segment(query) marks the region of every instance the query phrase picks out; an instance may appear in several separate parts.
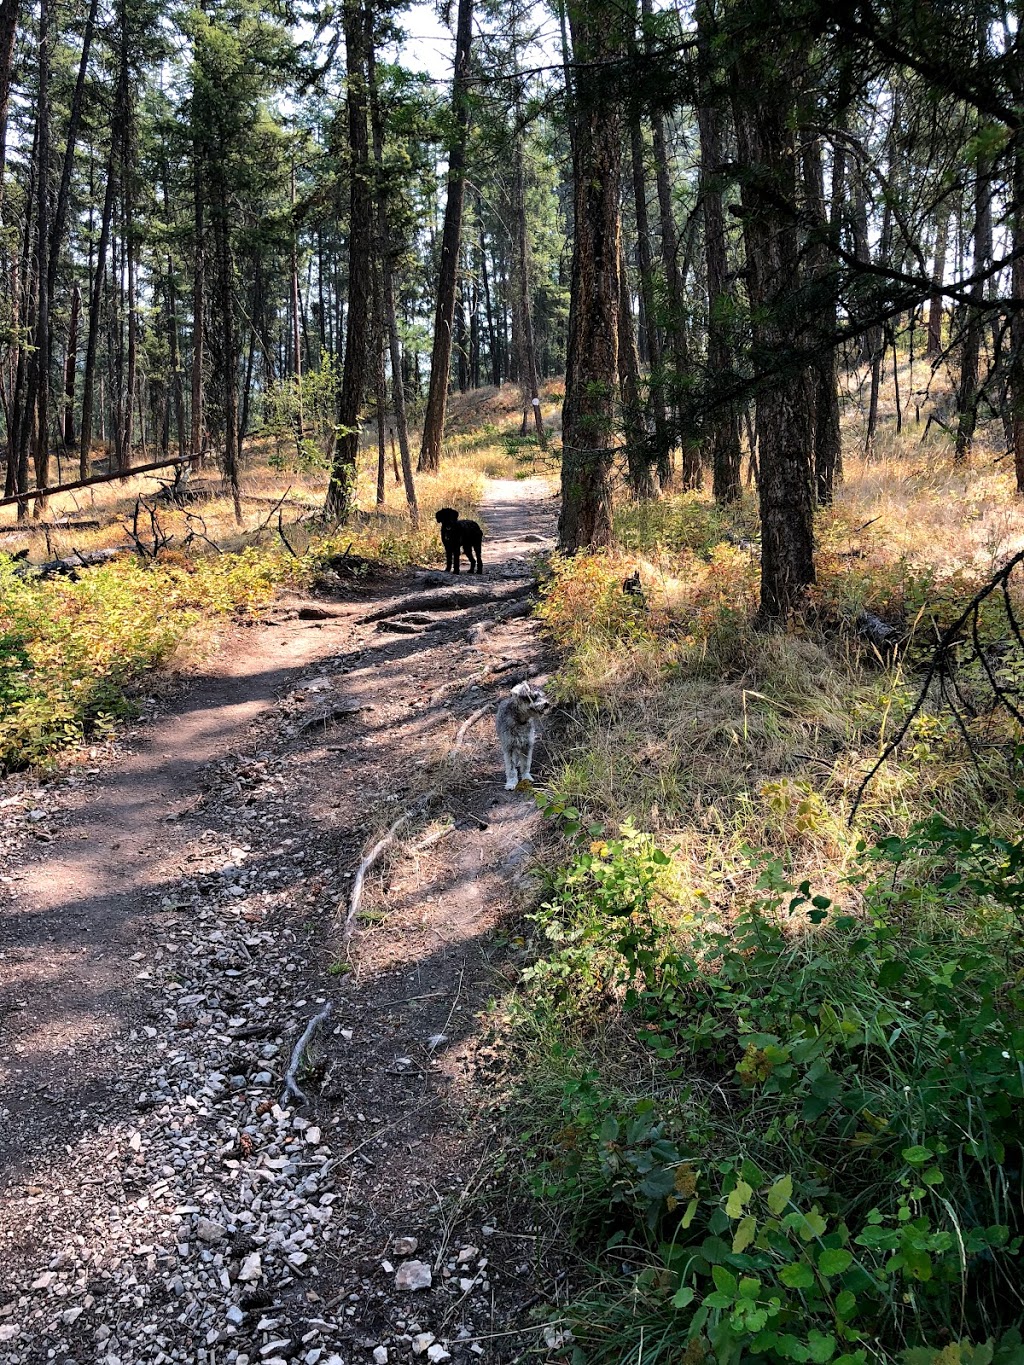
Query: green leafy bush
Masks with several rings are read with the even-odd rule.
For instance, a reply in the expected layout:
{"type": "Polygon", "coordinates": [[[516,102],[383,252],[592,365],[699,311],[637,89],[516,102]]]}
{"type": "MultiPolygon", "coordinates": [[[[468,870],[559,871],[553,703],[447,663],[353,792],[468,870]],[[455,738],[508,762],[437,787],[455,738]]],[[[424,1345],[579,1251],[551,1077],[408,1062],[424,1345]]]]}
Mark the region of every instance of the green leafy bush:
{"type": "MultiPolygon", "coordinates": [[[[843,1365],[904,1357],[915,1365],[956,1347],[959,1359],[999,1358],[1024,1359],[1013,1331],[1022,1315],[1018,1262],[1022,1223],[1021,1122],[1024,1115],[1024,846],[935,820],[863,853],[855,875],[863,906],[856,914],[836,914],[829,900],[788,882],[776,864],[763,865],[754,902],[741,906],[677,905],[669,856],[629,826],[616,838],[592,837],[554,879],[535,922],[550,947],[527,974],[534,1022],[544,1020],[562,1071],[560,1092],[536,1138],[536,1193],[575,1209],[582,1228],[603,1233],[607,1257],[640,1264],[627,1285],[592,1295],[579,1308],[580,1361],[699,1359],[838,1362],[843,1365]],[[568,1037],[579,1024],[582,998],[617,1004],[619,1026],[656,1076],[635,1095],[568,1037]]],[[[578,814],[552,809],[575,832],[578,814]]]]}

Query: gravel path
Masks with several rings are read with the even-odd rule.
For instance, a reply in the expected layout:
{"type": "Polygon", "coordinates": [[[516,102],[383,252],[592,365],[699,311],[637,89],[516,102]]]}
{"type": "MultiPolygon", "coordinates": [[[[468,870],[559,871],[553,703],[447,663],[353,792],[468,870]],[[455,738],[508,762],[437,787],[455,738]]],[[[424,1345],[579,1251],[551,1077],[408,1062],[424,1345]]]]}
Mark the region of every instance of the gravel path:
{"type": "Polygon", "coordinates": [[[502,984],[499,925],[519,907],[537,817],[528,798],[507,794],[488,716],[477,719],[458,755],[451,748],[460,724],[545,665],[534,626],[521,612],[535,551],[553,543],[555,508],[542,481],[491,481],[482,515],[488,526],[484,579],[459,577],[461,594],[490,583],[504,602],[401,613],[401,598],[452,586],[445,574],[416,572],[385,583],[329,582],[314,600],[282,601],[265,624],[232,634],[208,671],[168,704],[156,702],[117,754],[46,785],[11,779],[0,795],[0,1359],[6,1365],[41,1361],[226,1365],[514,1359],[537,1335],[511,1335],[519,1310],[539,1296],[531,1229],[508,1226],[507,1197],[490,1161],[490,1126],[482,1100],[494,1061],[481,1013],[502,984]],[[372,840],[426,792],[439,792],[370,876],[353,939],[342,936],[352,874],[372,840]],[[295,1076],[308,1102],[284,1103],[284,1077],[295,1041],[330,1006],[295,1076]]]}

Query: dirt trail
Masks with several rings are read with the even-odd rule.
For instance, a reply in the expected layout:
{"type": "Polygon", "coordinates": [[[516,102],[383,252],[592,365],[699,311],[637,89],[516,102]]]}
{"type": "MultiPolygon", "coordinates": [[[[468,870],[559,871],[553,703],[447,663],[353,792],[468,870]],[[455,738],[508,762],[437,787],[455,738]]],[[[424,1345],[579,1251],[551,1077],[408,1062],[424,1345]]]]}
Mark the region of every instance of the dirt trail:
{"type": "Polygon", "coordinates": [[[522,1230],[503,1227],[500,1191],[488,1192],[487,1138],[470,1093],[487,1081],[477,1013],[495,989],[495,928],[516,905],[536,817],[527,797],[505,794],[489,716],[469,730],[463,756],[449,754],[459,724],[544,664],[533,624],[515,611],[531,578],[530,554],[553,543],[555,509],[542,480],[490,481],[482,514],[487,526],[484,578],[413,572],[386,584],[353,582],[318,600],[323,620],[298,619],[306,601],[282,602],[267,624],[235,633],[212,667],[128,739],[128,752],[105,772],[6,800],[8,845],[23,841],[0,889],[0,1360],[142,1362],[362,1361],[512,1359],[514,1338],[496,1335],[539,1290],[522,1230]],[[426,790],[444,791],[371,877],[354,942],[340,936],[350,878],[368,841],[426,790]],[[462,594],[488,583],[507,602],[362,620],[407,596],[456,586],[462,594]],[[311,1101],[297,1110],[277,1104],[290,1050],[308,1019],[328,1002],[334,1009],[298,1076],[311,1101]],[[410,1260],[429,1268],[432,1287],[409,1291],[395,1282],[428,1270],[402,1268],[410,1260]]]}

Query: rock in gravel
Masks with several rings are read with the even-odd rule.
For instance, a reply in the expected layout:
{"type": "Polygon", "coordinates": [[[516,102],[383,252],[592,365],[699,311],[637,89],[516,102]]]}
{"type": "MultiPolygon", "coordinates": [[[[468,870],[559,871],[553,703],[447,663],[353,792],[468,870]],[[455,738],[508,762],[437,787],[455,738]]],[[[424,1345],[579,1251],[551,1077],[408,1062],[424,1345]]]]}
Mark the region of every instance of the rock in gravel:
{"type": "Polygon", "coordinates": [[[0,1342],[7,1342],[15,1340],[20,1332],[20,1328],[18,1324],[4,1324],[0,1326],[0,1342]]]}
{"type": "Polygon", "coordinates": [[[244,1321],[245,1315],[242,1309],[236,1305],[230,1305],[226,1311],[225,1316],[226,1320],[233,1325],[240,1326],[244,1321]]]}
{"type": "Polygon", "coordinates": [[[238,1276],[239,1281],[255,1283],[262,1277],[262,1266],[261,1257],[258,1252],[253,1252],[245,1258],[238,1276]]]}
{"type": "Polygon", "coordinates": [[[440,1363],[451,1359],[451,1354],[440,1342],[428,1347],[427,1356],[432,1365],[440,1365],[440,1363]]]}
{"type": "Polygon", "coordinates": [[[434,1343],[436,1339],[434,1334],[430,1332],[422,1332],[412,1338],[411,1347],[414,1355],[421,1355],[425,1353],[430,1346],[434,1343]]]}
{"type": "Polygon", "coordinates": [[[413,1236],[404,1236],[396,1239],[393,1245],[394,1253],[398,1256],[410,1256],[416,1251],[418,1244],[418,1239],[413,1236]]]}
{"type": "Polygon", "coordinates": [[[387,1347],[380,1345],[373,1350],[372,1354],[375,1365],[388,1365],[389,1354],[387,1347]]]}
{"type": "Polygon", "coordinates": [[[206,1217],[199,1217],[196,1226],[196,1234],[200,1240],[211,1244],[220,1242],[226,1238],[227,1230],[224,1225],[206,1217]]]}
{"type": "Polygon", "coordinates": [[[396,1289],[402,1291],[412,1291],[430,1288],[432,1283],[432,1273],[429,1264],[416,1260],[409,1260],[400,1265],[396,1274],[395,1285],[396,1289]]]}

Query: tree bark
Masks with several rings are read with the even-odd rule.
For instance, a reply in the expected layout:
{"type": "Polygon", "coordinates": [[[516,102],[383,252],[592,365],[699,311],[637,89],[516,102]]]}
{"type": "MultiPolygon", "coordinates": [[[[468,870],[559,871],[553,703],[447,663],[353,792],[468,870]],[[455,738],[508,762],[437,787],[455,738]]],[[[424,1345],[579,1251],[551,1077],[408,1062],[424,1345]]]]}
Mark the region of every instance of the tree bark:
{"type": "Polygon", "coordinates": [[[617,361],[619,376],[629,484],[635,498],[640,500],[654,498],[655,490],[648,453],[640,381],[640,361],[632,314],[631,297],[626,260],[620,237],[619,271],[619,311],[617,341],[617,361]]]}
{"type": "Polygon", "coordinates": [[[377,255],[380,262],[381,288],[384,328],[391,367],[393,408],[401,457],[402,474],[410,518],[414,527],[419,525],[418,505],[412,463],[407,418],[402,351],[397,321],[393,267],[394,250],[391,240],[388,198],[384,178],[383,123],[377,95],[376,66],[372,27],[372,13],[368,11],[367,67],[376,179],[376,202],[377,255]]]}
{"type": "Polygon", "coordinates": [[[74,419],[75,385],[77,366],[78,332],[81,296],[79,287],[76,281],[73,288],[68,331],[68,342],[65,362],[63,428],[63,441],[66,448],[70,450],[77,447],[74,419]]]}
{"type": "MultiPolygon", "coordinates": [[[[697,112],[700,144],[700,193],[703,207],[708,308],[707,341],[707,368],[712,384],[731,373],[733,348],[730,321],[736,304],[728,280],[726,235],[719,169],[722,159],[722,140],[719,108],[710,103],[706,93],[697,112]]],[[[732,404],[712,410],[707,430],[707,446],[713,473],[713,493],[716,503],[728,504],[741,496],[741,450],[738,412],[732,404]]],[[[706,81],[710,83],[710,65],[712,58],[710,5],[704,0],[697,9],[697,18],[701,58],[708,68],[706,81]]]]}
{"type": "MultiPolygon", "coordinates": [[[[961,359],[961,370],[957,398],[958,422],[953,464],[964,467],[970,459],[977,422],[980,398],[979,377],[983,309],[985,300],[985,281],[978,280],[971,285],[961,359]]],[[[991,162],[987,156],[978,155],[975,182],[972,274],[977,275],[992,259],[992,197],[991,162]]]]}
{"type": "Polygon", "coordinates": [[[941,289],[945,274],[949,229],[952,213],[951,198],[947,195],[943,200],[936,219],[936,234],[933,269],[933,279],[936,286],[930,298],[927,325],[927,341],[926,356],[931,359],[941,354],[942,346],[943,300],[941,289]]]}
{"type": "Polygon", "coordinates": [[[0,0],[0,223],[3,219],[8,114],[14,47],[18,24],[20,0],[0,0]]]}
{"type": "MultiPolygon", "coordinates": [[[[836,295],[829,246],[834,230],[826,214],[821,146],[817,138],[808,134],[803,141],[803,174],[805,195],[812,222],[806,255],[810,274],[815,281],[814,318],[816,337],[815,357],[811,367],[814,426],[814,463],[816,498],[819,505],[831,505],[836,481],[842,475],[842,454],[838,383],[838,354],[832,339],[836,328],[836,295]]],[[[834,200],[842,191],[833,183],[834,200]]],[[[839,174],[839,167],[833,166],[833,181],[839,174]]]]}
{"type": "Polygon", "coordinates": [[[193,284],[193,322],[190,391],[191,391],[189,452],[193,470],[199,469],[204,451],[204,371],[205,349],[205,257],[204,192],[202,181],[202,159],[197,149],[194,191],[195,225],[195,250],[193,284]]]}
{"type": "Polygon", "coordinates": [[[649,366],[649,386],[654,436],[653,459],[661,484],[667,484],[671,475],[670,451],[671,443],[666,420],[661,332],[658,323],[654,281],[654,268],[647,200],[647,188],[644,161],[644,145],[639,116],[633,115],[630,120],[630,132],[632,183],[637,235],[637,249],[647,357],[649,366]]]}
{"type": "Polygon", "coordinates": [[[566,389],[563,408],[562,507],[559,522],[559,545],[565,554],[609,544],[612,534],[611,478],[615,432],[619,306],[619,195],[621,160],[620,114],[599,74],[600,64],[621,56],[625,49],[624,15],[616,5],[589,0],[571,0],[568,14],[577,74],[573,109],[573,160],[574,232],[566,389]]]}
{"type": "Polygon", "coordinates": [[[522,360],[520,378],[524,396],[524,424],[531,409],[539,446],[545,449],[546,441],[540,402],[535,345],[532,318],[532,302],[530,258],[526,213],[525,176],[525,157],[522,131],[517,131],[513,148],[513,186],[512,190],[515,255],[515,280],[517,291],[522,360]]]}
{"type": "Polygon", "coordinates": [[[805,70],[805,54],[795,42],[770,43],[762,33],[749,32],[733,60],[731,84],[741,177],[741,197],[749,297],[752,317],[753,369],[762,378],[757,398],[760,515],[762,535],[760,621],[766,625],[780,624],[803,605],[808,587],[815,582],[811,464],[811,401],[806,364],[792,353],[803,341],[799,320],[803,301],[798,297],[800,249],[796,192],[799,162],[794,101],[805,70]]]}
{"type": "Polygon", "coordinates": [[[446,413],[450,365],[465,182],[465,162],[470,114],[468,95],[469,62],[472,30],[473,0],[459,0],[457,24],[452,106],[455,135],[450,151],[445,209],[428,396],[419,461],[419,470],[434,471],[439,467],[446,413]]]}
{"type": "MultiPolygon", "coordinates": [[[[49,395],[51,360],[50,296],[49,283],[49,169],[50,135],[49,77],[50,53],[49,0],[41,0],[39,21],[37,142],[38,150],[36,229],[37,234],[36,269],[37,280],[36,347],[30,368],[29,405],[30,410],[34,387],[37,406],[34,464],[36,487],[46,487],[49,483],[49,395]]],[[[43,508],[43,499],[36,499],[34,515],[39,516],[43,508]]]]}
{"type": "Polygon", "coordinates": [[[345,0],[344,19],[348,90],[347,102],[350,166],[349,269],[346,343],[338,415],[339,433],[324,510],[337,521],[346,521],[352,508],[360,434],[360,417],[366,386],[369,347],[372,220],[368,139],[366,17],[360,0],[345,0]]]}

